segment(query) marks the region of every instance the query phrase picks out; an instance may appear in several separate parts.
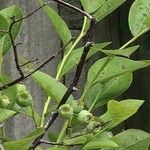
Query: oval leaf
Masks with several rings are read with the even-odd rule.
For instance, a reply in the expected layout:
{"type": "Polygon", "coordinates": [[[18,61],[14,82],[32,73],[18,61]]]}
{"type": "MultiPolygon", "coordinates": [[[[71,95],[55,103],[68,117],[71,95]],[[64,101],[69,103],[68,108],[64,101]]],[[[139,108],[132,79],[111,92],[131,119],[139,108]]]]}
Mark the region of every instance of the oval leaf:
{"type": "MultiPolygon", "coordinates": [[[[44,9],[44,10],[48,16],[48,17],[52,23],[59,36],[62,41],[64,45],[68,43],[72,38],[71,32],[70,31],[67,25],[64,20],[60,17],[56,11],[49,6],[45,6],[44,9]]],[[[44,4],[44,1],[42,0],[37,0],[37,1],[40,5],[44,4]]],[[[67,49],[71,47],[70,46],[73,44],[69,44],[67,47],[67,49]]]]}
{"type": "Polygon", "coordinates": [[[137,129],[130,129],[125,131],[124,131],[118,134],[110,139],[111,140],[117,143],[119,146],[118,148],[114,148],[114,150],[149,150],[150,140],[150,134],[141,130],[137,129]]]}
{"type": "MultiPolygon", "coordinates": [[[[49,75],[45,73],[39,71],[35,73],[32,76],[35,81],[43,88],[47,95],[51,97],[53,99],[58,103],[59,103],[62,98],[67,90],[67,88],[60,82],[53,78],[49,75]]],[[[73,97],[74,96],[70,96],[68,99],[68,101],[72,101],[74,100],[73,97]]]]}
{"type": "Polygon", "coordinates": [[[142,31],[150,29],[150,1],[148,0],[136,0],[132,5],[130,10],[129,17],[129,26],[131,31],[134,36],[135,36],[142,32],[142,31]]]}
{"type": "Polygon", "coordinates": [[[105,1],[106,0],[81,0],[81,3],[84,8],[88,13],[92,13],[96,11],[105,1]]]}
{"type": "Polygon", "coordinates": [[[111,126],[109,127],[110,129],[116,126],[128,118],[135,114],[140,107],[143,103],[145,101],[133,99],[127,99],[129,100],[125,100],[120,102],[114,100],[110,100],[108,103],[107,107],[108,111],[103,115],[99,118],[105,122],[109,122],[109,121],[111,122],[111,126]]]}
{"type": "Polygon", "coordinates": [[[99,22],[101,20],[110,14],[121,5],[126,1],[128,0],[105,0],[105,2],[104,3],[100,3],[102,4],[97,11],[93,14],[99,22]]]}
{"type": "Polygon", "coordinates": [[[39,129],[35,129],[37,130],[35,131],[25,138],[20,140],[13,141],[7,142],[3,144],[4,149],[9,150],[28,150],[29,147],[34,139],[35,139],[40,135],[44,133],[44,129],[40,128],[39,129]]]}
{"type": "Polygon", "coordinates": [[[113,50],[99,50],[102,52],[106,54],[107,55],[112,56],[116,56],[114,55],[119,56],[124,56],[129,58],[133,52],[134,53],[139,47],[140,46],[132,46],[134,47],[125,48],[127,49],[117,50],[119,49],[113,50]]]}
{"type": "Polygon", "coordinates": [[[117,97],[127,90],[130,85],[131,85],[133,77],[132,73],[124,75],[123,75],[110,80],[110,81],[107,82],[104,86],[99,82],[92,86],[90,90],[91,91],[87,93],[85,97],[85,103],[88,108],[92,105],[96,98],[97,98],[97,102],[95,104],[94,108],[100,107],[101,106],[107,103],[108,101],[117,97]]]}
{"type": "MultiPolygon", "coordinates": [[[[1,14],[0,15],[0,30],[7,31],[8,27],[8,23],[5,17],[1,14]]],[[[2,34],[4,33],[0,33],[0,35],[2,34]]]]}
{"type": "Polygon", "coordinates": [[[91,82],[95,77],[96,75],[96,79],[93,84],[97,82],[103,83],[108,81],[113,78],[120,76],[124,74],[132,72],[145,67],[150,66],[150,60],[146,60],[136,61],[129,59],[121,57],[119,57],[115,56],[107,65],[99,75],[98,73],[101,67],[105,62],[107,59],[107,57],[104,58],[99,60],[95,63],[93,64],[88,73],[87,84],[91,82]]]}
{"type": "Polygon", "coordinates": [[[115,143],[115,142],[108,139],[100,138],[102,139],[96,139],[89,142],[83,147],[83,150],[94,150],[95,149],[96,150],[102,148],[115,148],[119,146],[115,143]]]}
{"type": "MultiPolygon", "coordinates": [[[[0,10],[0,15],[4,17],[7,21],[8,25],[5,27],[7,27],[7,31],[8,30],[11,23],[12,22],[10,18],[14,16],[15,16],[15,18],[16,20],[21,18],[23,17],[23,13],[19,7],[15,5],[13,6],[11,6],[7,8],[0,10]]],[[[19,22],[15,24],[14,25],[12,29],[12,35],[14,39],[15,39],[18,34],[20,28],[22,23],[22,21],[19,22]]],[[[3,54],[6,54],[9,49],[11,46],[11,42],[9,36],[5,34],[6,37],[5,39],[5,43],[3,49],[3,54]]],[[[5,35],[4,34],[0,34],[0,38],[1,38],[5,35]]]]}

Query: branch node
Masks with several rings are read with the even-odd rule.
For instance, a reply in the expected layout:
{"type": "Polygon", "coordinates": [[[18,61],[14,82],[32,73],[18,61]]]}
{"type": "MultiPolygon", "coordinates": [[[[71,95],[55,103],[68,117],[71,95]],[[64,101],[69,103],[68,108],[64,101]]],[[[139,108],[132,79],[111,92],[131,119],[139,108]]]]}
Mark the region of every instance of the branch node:
{"type": "Polygon", "coordinates": [[[74,92],[75,91],[78,91],[79,89],[75,87],[73,87],[74,92]]]}

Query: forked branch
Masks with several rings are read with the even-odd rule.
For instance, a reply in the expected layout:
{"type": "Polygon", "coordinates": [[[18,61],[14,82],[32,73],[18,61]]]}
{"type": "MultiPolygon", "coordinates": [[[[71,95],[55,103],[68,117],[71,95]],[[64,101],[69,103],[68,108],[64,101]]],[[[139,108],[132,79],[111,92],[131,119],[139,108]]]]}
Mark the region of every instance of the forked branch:
{"type": "Polygon", "coordinates": [[[77,66],[75,74],[73,80],[68,89],[65,93],[57,107],[56,111],[52,112],[51,115],[50,119],[47,122],[45,126],[45,132],[41,135],[35,139],[29,148],[29,150],[35,150],[36,147],[41,144],[41,141],[48,130],[57,118],[58,116],[58,111],[57,111],[60,106],[64,104],[65,104],[69,97],[75,90],[74,90],[76,86],[77,85],[81,75],[86,59],[87,56],[89,51],[93,44],[92,40],[93,38],[92,31],[93,33],[93,26],[95,23],[96,22],[92,21],[91,26],[87,34],[87,38],[85,43],[86,43],[84,47],[83,52],[81,56],[80,60],[77,66]]]}

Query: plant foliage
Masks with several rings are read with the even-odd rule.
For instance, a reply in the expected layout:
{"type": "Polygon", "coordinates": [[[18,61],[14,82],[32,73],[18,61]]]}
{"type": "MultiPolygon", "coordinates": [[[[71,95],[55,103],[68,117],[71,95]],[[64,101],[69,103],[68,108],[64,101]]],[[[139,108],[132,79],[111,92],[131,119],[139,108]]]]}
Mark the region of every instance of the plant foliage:
{"type": "Polygon", "coordinates": [[[40,146],[41,143],[49,144],[53,147],[46,149],[59,150],[65,150],[72,149],[73,146],[78,149],[85,150],[92,150],[96,149],[105,150],[148,150],[150,143],[150,134],[144,131],[137,129],[130,129],[117,134],[113,134],[112,129],[136,113],[144,102],[143,100],[133,99],[117,100],[119,96],[127,90],[133,81],[133,73],[138,70],[150,66],[150,60],[133,60],[129,57],[137,50],[139,46],[129,46],[131,44],[145,33],[149,31],[150,27],[150,0],[135,0],[132,5],[129,12],[129,27],[134,37],[118,49],[108,49],[107,47],[111,42],[99,43],[93,43],[90,38],[92,24],[100,21],[109,15],[127,0],[80,0],[84,11],[78,8],[69,3],[59,0],[52,0],[80,12],[84,17],[83,25],[80,35],[74,40],[72,40],[71,32],[66,23],[55,9],[51,5],[51,3],[45,3],[44,0],[35,0],[40,6],[37,10],[33,11],[30,15],[23,17],[23,12],[19,6],[15,5],[0,10],[0,90],[0,122],[3,124],[1,128],[4,133],[4,129],[3,123],[8,119],[15,115],[22,114],[26,115],[32,118],[35,125],[36,129],[24,138],[17,140],[11,140],[3,134],[0,136],[2,145],[5,150],[43,150],[40,146]],[[55,55],[45,62],[39,67],[33,67],[33,63],[30,60],[21,67],[20,68],[19,62],[25,60],[19,60],[16,49],[15,40],[21,27],[23,21],[32,15],[34,15],[39,9],[43,9],[49,20],[53,25],[65,49],[63,57],[57,67],[56,77],[45,73],[39,70],[54,58],[56,57],[55,55]],[[24,84],[18,83],[30,76],[36,82],[38,86],[42,88],[47,99],[44,104],[42,115],[38,114],[36,109],[34,107],[35,101],[28,89],[24,84]],[[76,86],[79,80],[85,62],[97,53],[102,54],[103,58],[98,59],[89,69],[87,75],[87,80],[84,86],[83,94],[76,101],[72,93],[77,90],[76,86]],[[11,78],[2,72],[3,59],[12,46],[14,52],[16,68],[19,72],[21,77],[11,82],[11,78]],[[49,140],[44,142],[43,137],[58,116],[59,116],[63,118],[65,122],[60,132],[49,131],[48,136],[49,140]],[[62,81],[63,76],[76,69],[74,78],[70,86],[66,87],[62,81]],[[107,105],[107,110],[104,114],[96,116],[93,112],[96,108],[100,110],[103,105],[107,105]],[[83,39],[89,37],[85,45],[79,46],[79,42],[83,39]],[[32,72],[26,75],[22,71],[32,72]]]}

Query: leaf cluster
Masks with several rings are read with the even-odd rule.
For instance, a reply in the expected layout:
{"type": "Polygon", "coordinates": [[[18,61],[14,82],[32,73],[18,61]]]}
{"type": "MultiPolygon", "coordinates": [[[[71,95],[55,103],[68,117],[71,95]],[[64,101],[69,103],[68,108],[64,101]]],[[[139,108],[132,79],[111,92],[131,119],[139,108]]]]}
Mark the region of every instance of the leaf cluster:
{"type": "MultiPolygon", "coordinates": [[[[139,46],[129,46],[137,39],[150,30],[150,0],[135,0],[130,9],[128,22],[133,38],[118,49],[108,49],[107,46],[112,42],[98,43],[94,43],[87,46],[88,40],[91,39],[89,35],[86,45],[79,47],[78,44],[81,40],[91,32],[92,24],[98,22],[99,22],[110,14],[127,0],[80,0],[83,7],[84,11],[70,4],[60,0],[53,0],[73,9],[84,15],[84,19],[82,29],[80,33],[76,39],[73,39],[71,32],[66,23],[57,12],[56,10],[42,0],[35,0],[41,7],[24,17],[22,10],[16,5],[0,10],[0,84],[4,85],[10,82],[11,85],[0,91],[0,115],[1,129],[4,130],[3,124],[8,118],[21,113],[32,118],[35,124],[35,130],[27,136],[22,139],[12,141],[4,135],[1,136],[2,145],[5,150],[43,150],[38,146],[42,143],[53,145],[53,147],[46,149],[59,150],[73,149],[72,147],[83,150],[97,149],[106,150],[148,150],[150,143],[150,134],[146,132],[136,129],[130,129],[122,132],[116,135],[113,134],[112,129],[136,113],[144,101],[136,99],[130,99],[119,101],[118,102],[117,97],[127,90],[133,81],[133,72],[140,69],[150,66],[150,60],[133,60],[129,57],[137,50],[139,46]],[[43,9],[45,14],[46,14],[53,25],[58,35],[64,46],[64,55],[57,68],[56,76],[54,77],[41,71],[37,70],[31,73],[32,78],[43,90],[47,97],[44,106],[42,115],[39,115],[34,107],[34,100],[25,85],[17,83],[27,77],[23,75],[18,79],[22,79],[11,82],[12,79],[7,75],[2,73],[3,60],[7,52],[13,47],[16,60],[16,68],[22,75],[21,65],[24,71],[31,71],[32,65],[33,65],[31,60],[27,61],[27,63],[23,63],[25,59],[20,60],[21,64],[17,61],[18,56],[16,50],[17,44],[15,44],[15,39],[19,33],[20,28],[23,21],[38,11],[39,9],[43,9]],[[76,100],[72,94],[76,89],[76,85],[79,79],[84,64],[86,60],[90,59],[93,55],[99,53],[105,56],[98,60],[92,65],[88,71],[86,83],[85,83],[83,92],[80,98],[76,100]],[[56,133],[52,131],[48,131],[48,141],[44,141],[43,137],[51,125],[47,126],[44,125],[55,120],[59,116],[63,118],[65,123],[61,131],[56,133]],[[69,88],[64,85],[61,81],[62,77],[67,74],[77,67],[75,76],[69,88]],[[107,105],[107,111],[103,114],[99,116],[94,115],[93,112],[96,108],[100,110],[103,105],[107,105]],[[46,121],[50,114],[52,119],[55,115],[55,119],[46,121]],[[88,48],[87,56],[84,57],[85,49],[88,48]],[[52,101],[54,105],[50,105],[52,101]],[[6,96],[9,101],[6,101],[6,96]]],[[[42,67],[47,63],[43,63],[42,67]]]]}

